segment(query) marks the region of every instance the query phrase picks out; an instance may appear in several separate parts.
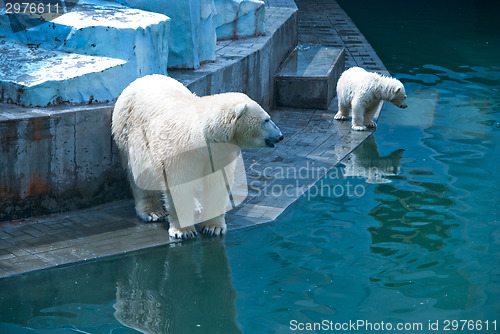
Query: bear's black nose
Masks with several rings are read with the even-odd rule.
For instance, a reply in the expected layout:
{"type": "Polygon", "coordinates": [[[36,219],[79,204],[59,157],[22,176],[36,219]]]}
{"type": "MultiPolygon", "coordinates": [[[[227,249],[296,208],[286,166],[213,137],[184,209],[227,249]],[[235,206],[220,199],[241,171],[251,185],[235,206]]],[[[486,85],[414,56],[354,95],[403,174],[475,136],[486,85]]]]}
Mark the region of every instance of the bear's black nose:
{"type": "Polygon", "coordinates": [[[284,138],[282,135],[279,139],[279,141],[282,141],[284,138]]]}

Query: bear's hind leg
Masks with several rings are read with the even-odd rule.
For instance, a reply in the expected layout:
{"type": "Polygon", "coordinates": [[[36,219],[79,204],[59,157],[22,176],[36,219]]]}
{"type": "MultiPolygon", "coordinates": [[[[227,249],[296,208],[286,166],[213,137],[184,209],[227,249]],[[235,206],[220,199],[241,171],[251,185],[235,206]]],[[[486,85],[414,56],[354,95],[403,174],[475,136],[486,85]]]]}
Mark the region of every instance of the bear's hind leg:
{"type": "Polygon", "coordinates": [[[139,188],[135,183],[132,178],[129,178],[131,187],[133,193],[135,204],[135,210],[138,217],[142,220],[148,222],[152,222],[163,221],[166,219],[167,213],[164,209],[160,191],[146,190],[139,188]]]}
{"type": "Polygon", "coordinates": [[[335,120],[347,120],[349,117],[349,107],[341,104],[339,102],[338,107],[339,111],[337,113],[334,117],[335,120]]]}

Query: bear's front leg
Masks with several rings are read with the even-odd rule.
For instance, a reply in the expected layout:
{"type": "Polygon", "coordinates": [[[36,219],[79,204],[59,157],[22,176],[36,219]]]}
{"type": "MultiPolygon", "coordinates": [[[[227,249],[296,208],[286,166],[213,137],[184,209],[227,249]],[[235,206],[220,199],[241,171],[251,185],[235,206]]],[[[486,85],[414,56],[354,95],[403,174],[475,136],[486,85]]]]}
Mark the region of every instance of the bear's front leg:
{"type": "Polygon", "coordinates": [[[366,128],[376,128],[377,124],[376,126],[376,121],[375,123],[372,119],[372,121],[365,121],[364,126],[365,124],[366,128]]]}
{"type": "Polygon", "coordinates": [[[363,131],[367,130],[367,127],[363,125],[364,121],[364,116],[362,112],[362,111],[354,109],[353,107],[353,111],[352,124],[351,128],[356,131],[363,131]]]}
{"type": "Polygon", "coordinates": [[[211,177],[206,177],[203,182],[202,201],[203,210],[202,211],[202,217],[201,230],[204,234],[217,236],[225,234],[227,227],[225,221],[225,214],[229,199],[229,190],[231,187],[234,180],[234,162],[222,170],[221,177],[216,177],[213,173],[211,177]]]}
{"type": "Polygon", "coordinates": [[[382,102],[378,101],[369,106],[365,111],[364,116],[364,125],[368,128],[376,128],[377,125],[375,121],[373,121],[373,118],[378,108],[381,103],[382,102]]]}
{"type": "Polygon", "coordinates": [[[367,130],[366,126],[364,126],[364,117],[365,107],[362,102],[356,99],[356,100],[352,102],[352,124],[351,128],[356,131],[363,131],[367,130]]]}
{"type": "MultiPolygon", "coordinates": [[[[177,198],[178,208],[174,203],[170,190],[164,193],[164,204],[168,212],[169,230],[169,236],[180,239],[187,239],[196,237],[197,233],[194,224],[195,203],[194,200],[194,192],[187,191],[182,193],[183,196],[177,198]],[[182,220],[184,227],[181,226],[181,220],[182,220]]],[[[174,196],[179,195],[174,193],[174,196]]]]}

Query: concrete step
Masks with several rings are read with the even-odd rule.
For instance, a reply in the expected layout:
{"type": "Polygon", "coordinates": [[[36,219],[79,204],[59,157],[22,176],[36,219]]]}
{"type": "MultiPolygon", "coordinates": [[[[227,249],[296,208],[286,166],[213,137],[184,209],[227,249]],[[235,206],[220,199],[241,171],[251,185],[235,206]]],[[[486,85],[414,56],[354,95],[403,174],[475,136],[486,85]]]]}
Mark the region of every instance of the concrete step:
{"type": "Polygon", "coordinates": [[[69,12],[56,18],[52,21],[15,33],[11,29],[7,15],[0,15],[1,57],[0,66],[7,71],[0,72],[0,89],[5,92],[2,99],[26,106],[44,106],[60,102],[85,103],[94,100],[104,101],[114,99],[132,81],[138,77],[154,73],[167,74],[168,48],[168,39],[170,19],[165,15],[129,8],[116,3],[104,1],[87,0],[80,2],[69,12]]]}
{"type": "Polygon", "coordinates": [[[341,74],[345,68],[345,49],[342,47],[305,46],[303,45],[296,48],[285,61],[280,68],[274,78],[275,88],[275,99],[277,107],[291,107],[317,109],[327,109],[331,101],[336,94],[336,84],[341,74]]]}
{"type": "Polygon", "coordinates": [[[125,60],[107,57],[86,55],[49,50],[33,46],[28,46],[0,39],[0,92],[0,102],[13,103],[25,106],[45,106],[58,104],[64,102],[80,103],[86,101],[91,102],[108,101],[118,96],[124,88],[124,83],[133,81],[136,76],[134,72],[130,71],[130,65],[125,60]]]}

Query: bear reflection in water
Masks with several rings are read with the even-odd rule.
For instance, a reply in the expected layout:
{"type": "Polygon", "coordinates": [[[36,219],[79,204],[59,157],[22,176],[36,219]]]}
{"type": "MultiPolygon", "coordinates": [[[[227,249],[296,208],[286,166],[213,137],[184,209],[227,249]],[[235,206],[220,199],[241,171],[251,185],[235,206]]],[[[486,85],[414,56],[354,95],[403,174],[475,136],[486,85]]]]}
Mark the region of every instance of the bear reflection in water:
{"type": "Polygon", "coordinates": [[[391,181],[384,177],[398,175],[400,172],[401,162],[405,149],[399,149],[385,156],[381,156],[378,151],[378,146],[373,135],[367,139],[347,157],[342,162],[345,166],[344,173],[344,177],[365,177],[367,183],[390,183],[391,181]]]}
{"type": "Polygon", "coordinates": [[[124,325],[146,334],[193,333],[200,331],[204,333],[241,333],[236,323],[236,308],[235,304],[236,292],[231,283],[230,268],[223,239],[217,238],[202,238],[194,242],[173,244],[164,252],[165,256],[150,257],[146,260],[140,256],[128,262],[130,274],[117,282],[115,310],[115,318],[124,325]]]}

